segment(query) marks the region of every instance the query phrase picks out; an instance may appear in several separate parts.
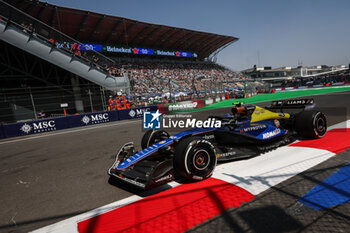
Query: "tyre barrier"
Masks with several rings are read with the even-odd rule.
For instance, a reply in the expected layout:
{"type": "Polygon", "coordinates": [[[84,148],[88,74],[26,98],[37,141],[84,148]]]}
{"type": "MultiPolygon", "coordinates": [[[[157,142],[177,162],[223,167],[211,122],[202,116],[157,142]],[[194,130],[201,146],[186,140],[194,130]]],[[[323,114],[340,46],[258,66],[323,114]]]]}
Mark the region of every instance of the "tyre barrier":
{"type": "Polygon", "coordinates": [[[0,139],[34,134],[47,132],[71,128],[80,127],[105,123],[123,120],[138,118],[142,117],[145,111],[157,111],[158,106],[150,106],[146,107],[141,107],[121,110],[115,111],[108,111],[82,114],[71,116],[52,118],[48,118],[37,120],[28,121],[15,123],[5,124],[0,125],[0,139]]]}

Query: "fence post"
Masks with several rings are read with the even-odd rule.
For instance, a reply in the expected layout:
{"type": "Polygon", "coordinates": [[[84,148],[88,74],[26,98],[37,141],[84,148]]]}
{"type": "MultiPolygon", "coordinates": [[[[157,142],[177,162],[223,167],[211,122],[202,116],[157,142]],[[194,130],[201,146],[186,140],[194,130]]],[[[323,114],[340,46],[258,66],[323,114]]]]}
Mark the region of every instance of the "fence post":
{"type": "Polygon", "coordinates": [[[33,97],[30,86],[29,88],[29,92],[31,100],[31,101],[33,108],[34,116],[36,120],[37,118],[37,117],[35,105],[33,97]]]}

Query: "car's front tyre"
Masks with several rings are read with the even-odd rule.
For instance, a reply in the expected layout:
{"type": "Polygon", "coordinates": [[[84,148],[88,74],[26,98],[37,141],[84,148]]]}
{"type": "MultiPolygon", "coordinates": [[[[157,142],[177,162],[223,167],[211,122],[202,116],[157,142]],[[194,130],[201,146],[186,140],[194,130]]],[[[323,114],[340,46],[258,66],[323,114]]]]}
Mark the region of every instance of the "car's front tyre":
{"type": "Polygon", "coordinates": [[[154,144],[170,137],[169,133],[164,130],[148,130],[143,136],[141,141],[141,145],[142,149],[145,149],[154,144]]]}
{"type": "Polygon", "coordinates": [[[192,137],[184,139],[176,146],[174,160],[174,167],[176,172],[182,177],[192,181],[196,181],[205,179],[211,176],[216,166],[217,160],[216,151],[214,146],[209,141],[199,137],[192,137]]]}

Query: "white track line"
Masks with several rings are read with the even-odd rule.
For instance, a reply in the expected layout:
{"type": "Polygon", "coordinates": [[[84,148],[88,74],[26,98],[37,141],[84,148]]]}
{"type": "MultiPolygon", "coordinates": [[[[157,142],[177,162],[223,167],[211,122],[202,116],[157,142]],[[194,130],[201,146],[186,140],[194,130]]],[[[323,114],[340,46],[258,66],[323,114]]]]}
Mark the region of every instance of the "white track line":
{"type": "MultiPolygon", "coordinates": [[[[336,154],[329,151],[320,149],[301,147],[290,147],[286,146],[251,159],[228,163],[223,164],[215,169],[213,176],[214,177],[239,186],[253,194],[256,195],[290,178],[316,165],[325,161],[336,154]]],[[[340,128],[350,128],[350,120],[339,123],[330,127],[328,130],[340,128]]]]}
{"type": "Polygon", "coordinates": [[[328,130],[343,128],[350,128],[350,120],[346,120],[348,121],[341,122],[336,124],[329,127],[328,126],[328,130]]]}
{"type": "Polygon", "coordinates": [[[59,132],[62,130],[56,131],[54,131],[47,134],[34,136],[31,136],[27,138],[22,138],[5,141],[0,142],[0,146],[1,144],[5,144],[17,142],[24,141],[41,138],[46,137],[59,135],[73,133],[89,130],[99,129],[102,128],[114,126],[129,124],[133,123],[137,123],[141,120],[139,118],[138,120],[134,120],[122,122],[113,123],[105,124],[101,124],[92,126],[85,128],[86,126],[83,128],[79,127],[78,129],[63,130],[65,131],[59,132]]]}
{"type": "Polygon", "coordinates": [[[320,163],[325,161],[334,155],[334,153],[324,150],[302,147],[290,147],[286,146],[248,160],[237,161],[237,162],[223,164],[214,171],[213,177],[241,187],[254,195],[256,195],[302,172],[320,163]]]}

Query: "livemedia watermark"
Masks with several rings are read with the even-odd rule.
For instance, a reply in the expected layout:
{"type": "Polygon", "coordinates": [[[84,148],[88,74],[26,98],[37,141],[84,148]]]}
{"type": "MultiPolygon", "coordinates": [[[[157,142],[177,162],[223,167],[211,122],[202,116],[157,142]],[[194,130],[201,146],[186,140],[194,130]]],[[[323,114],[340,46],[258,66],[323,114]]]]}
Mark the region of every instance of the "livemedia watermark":
{"type": "Polygon", "coordinates": [[[202,128],[220,128],[222,123],[221,121],[214,118],[209,118],[205,120],[200,120],[192,117],[192,115],[186,114],[161,114],[158,109],[156,112],[144,112],[143,119],[143,129],[179,129],[202,128]]]}

